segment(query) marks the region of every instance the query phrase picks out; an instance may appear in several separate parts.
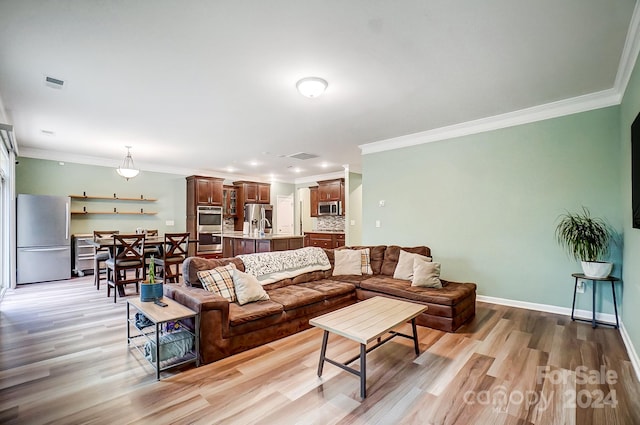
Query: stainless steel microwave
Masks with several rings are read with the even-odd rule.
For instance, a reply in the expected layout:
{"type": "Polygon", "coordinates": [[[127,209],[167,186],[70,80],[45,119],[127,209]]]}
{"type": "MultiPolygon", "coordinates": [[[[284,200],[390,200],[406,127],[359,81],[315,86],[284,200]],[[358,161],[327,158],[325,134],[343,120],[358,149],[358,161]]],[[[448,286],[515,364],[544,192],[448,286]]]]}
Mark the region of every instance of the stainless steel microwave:
{"type": "Polygon", "coordinates": [[[318,203],[318,216],[336,216],[342,214],[342,208],[341,201],[323,201],[318,203]]]}

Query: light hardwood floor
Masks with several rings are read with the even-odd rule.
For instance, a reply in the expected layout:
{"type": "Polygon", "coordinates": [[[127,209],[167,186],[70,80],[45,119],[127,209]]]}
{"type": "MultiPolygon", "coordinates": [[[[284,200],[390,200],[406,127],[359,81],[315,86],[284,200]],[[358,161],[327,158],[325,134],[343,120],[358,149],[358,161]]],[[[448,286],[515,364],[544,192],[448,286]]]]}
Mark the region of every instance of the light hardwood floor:
{"type": "MultiPolygon", "coordinates": [[[[482,303],[478,303],[475,321],[453,334],[418,327],[421,355],[416,358],[411,341],[397,338],[368,354],[367,399],[360,400],[358,378],[326,363],[322,379],[315,376],[323,331],[312,329],[201,368],[189,367],[165,374],[159,383],[149,365],[126,347],[125,301],[108,299],[104,287],[96,292],[90,276],[61,282],[26,285],[8,293],[0,305],[0,423],[5,424],[110,424],[114,423],[239,424],[568,424],[640,424],[640,388],[617,330],[601,327],[593,330],[589,324],[572,322],[568,317],[482,303]],[[610,373],[598,378],[593,371],[610,373]]],[[[340,361],[358,353],[357,343],[331,335],[327,355],[340,361]]]]}

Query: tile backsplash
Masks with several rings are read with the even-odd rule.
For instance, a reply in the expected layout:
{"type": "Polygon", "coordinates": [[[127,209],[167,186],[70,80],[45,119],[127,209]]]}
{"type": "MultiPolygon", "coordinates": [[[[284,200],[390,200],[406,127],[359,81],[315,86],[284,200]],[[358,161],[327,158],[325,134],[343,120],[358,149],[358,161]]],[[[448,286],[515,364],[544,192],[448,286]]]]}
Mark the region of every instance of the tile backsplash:
{"type": "Polygon", "coordinates": [[[345,216],[321,216],[317,218],[317,230],[324,231],[345,231],[345,216]]]}

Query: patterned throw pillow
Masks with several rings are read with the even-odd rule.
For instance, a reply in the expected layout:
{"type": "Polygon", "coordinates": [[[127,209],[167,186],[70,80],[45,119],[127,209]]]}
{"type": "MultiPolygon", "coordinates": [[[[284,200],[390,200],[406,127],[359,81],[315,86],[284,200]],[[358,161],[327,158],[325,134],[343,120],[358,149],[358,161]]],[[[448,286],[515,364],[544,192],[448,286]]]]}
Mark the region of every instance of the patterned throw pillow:
{"type": "Polygon", "coordinates": [[[373,274],[373,272],[370,263],[370,248],[360,249],[361,255],[361,269],[362,275],[369,275],[373,274]]]}
{"type": "Polygon", "coordinates": [[[221,296],[232,302],[237,301],[233,280],[233,271],[237,267],[232,263],[209,270],[197,272],[197,276],[205,289],[221,296]]]}

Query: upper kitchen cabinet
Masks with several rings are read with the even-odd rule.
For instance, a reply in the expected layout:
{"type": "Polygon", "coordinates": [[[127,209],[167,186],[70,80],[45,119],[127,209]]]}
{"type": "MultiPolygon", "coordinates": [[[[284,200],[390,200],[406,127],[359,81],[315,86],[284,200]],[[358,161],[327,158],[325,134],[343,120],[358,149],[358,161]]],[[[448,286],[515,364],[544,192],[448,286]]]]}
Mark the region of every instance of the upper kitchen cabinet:
{"type": "Polygon", "coordinates": [[[345,179],[334,179],[336,180],[318,181],[318,201],[342,201],[344,204],[344,193],[345,179]]]}
{"type": "Polygon", "coordinates": [[[242,194],[241,199],[239,199],[239,203],[241,206],[247,203],[253,203],[270,204],[270,183],[260,183],[254,182],[238,181],[233,184],[239,188],[238,192],[242,194]]]}
{"type": "Polygon", "coordinates": [[[232,186],[223,186],[223,213],[225,217],[237,217],[237,191],[236,187],[232,186]]]}
{"type": "Polygon", "coordinates": [[[222,206],[223,200],[223,179],[219,178],[198,176],[189,176],[187,179],[187,195],[188,215],[195,214],[195,207],[200,205],[215,206],[222,206]]]}
{"type": "Polygon", "coordinates": [[[314,187],[309,187],[310,201],[310,216],[313,217],[318,217],[318,186],[312,186],[314,187]]]}
{"type": "Polygon", "coordinates": [[[233,183],[237,191],[237,218],[235,222],[234,230],[239,231],[243,230],[244,214],[244,205],[248,203],[270,204],[270,183],[261,183],[245,181],[237,181],[233,183]]]}

